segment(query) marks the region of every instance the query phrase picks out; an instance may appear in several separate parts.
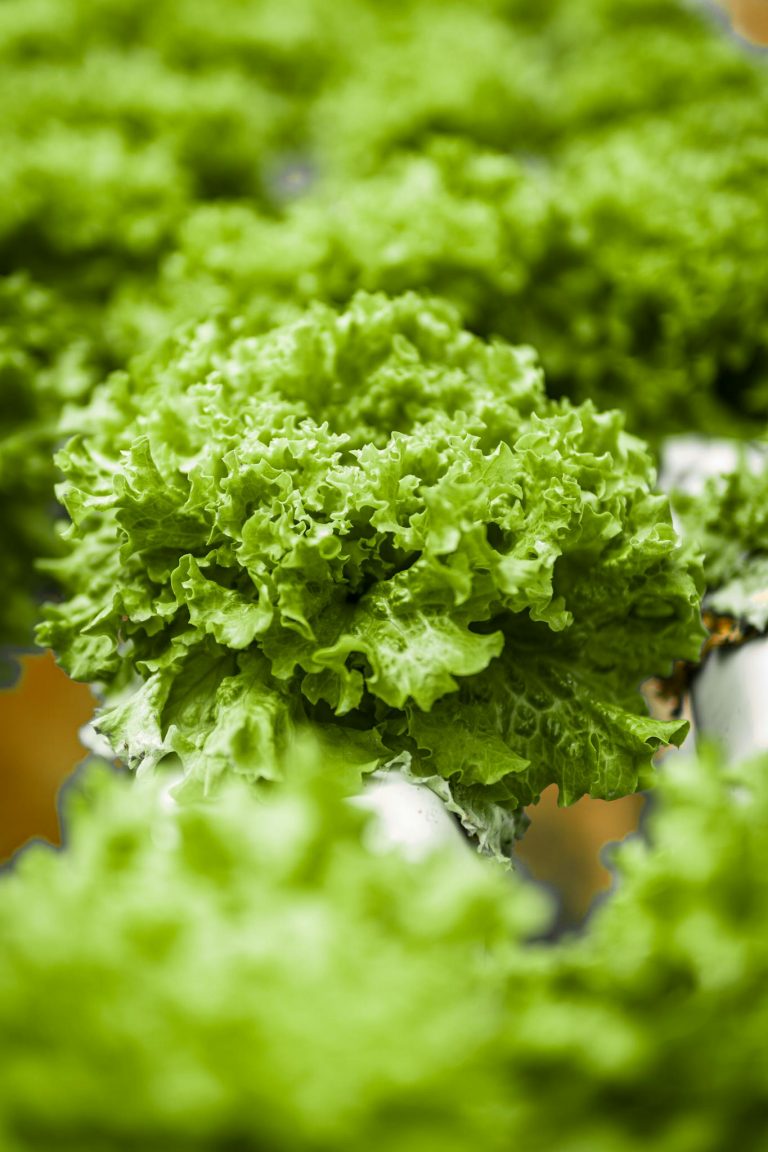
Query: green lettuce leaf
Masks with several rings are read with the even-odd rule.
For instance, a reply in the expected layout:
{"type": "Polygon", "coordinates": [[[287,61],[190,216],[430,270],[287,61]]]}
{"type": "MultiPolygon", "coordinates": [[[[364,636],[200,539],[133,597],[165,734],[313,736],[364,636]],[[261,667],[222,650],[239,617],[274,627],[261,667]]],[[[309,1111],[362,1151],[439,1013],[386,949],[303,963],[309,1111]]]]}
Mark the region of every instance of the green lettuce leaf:
{"type": "Polygon", "coordinates": [[[558,783],[561,804],[568,804],[586,794],[610,800],[651,784],[650,754],[665,743],[679,743],[686,730],[678,720],[663,724],[643,715],[641,703],[636,694],[609,691],[604,671],[591,665],[588,652],[554,644],[544,654],[538,645],[506,644],[503,659],[490,667],[486,675],[467,678],[459,687],[458,698],[446,697],[427,712],[408,709],[408,733],[419,747],[418,765],[461,782],[463,792],[481,793],[487,788],[508,806],[530,804],[552,780],[558,783]]]}

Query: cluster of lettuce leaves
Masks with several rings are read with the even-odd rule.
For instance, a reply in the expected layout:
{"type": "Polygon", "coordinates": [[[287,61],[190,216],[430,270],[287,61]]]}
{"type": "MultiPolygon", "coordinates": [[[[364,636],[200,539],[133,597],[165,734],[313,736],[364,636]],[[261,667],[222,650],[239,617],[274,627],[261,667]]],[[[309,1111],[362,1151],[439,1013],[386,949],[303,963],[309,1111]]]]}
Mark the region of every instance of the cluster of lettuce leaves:
{"type": "Polygon", "coordinates": [[[200,319],[211,301],[196,290],[212,270],[223,308],[259,307],[266,323],[285,300],[316,298],[344,304],[356,288],[447,294],[473,330],[539,346],[552,392],[625,409],[631,429],[653,439],[679,426],[743,428],[767,413],[763,190],[767,159],[763,128],[768,101],[764,67],[725,38],[715,21],[677,0],[486,0],[473,4],[441,0],[339,0],[331,8],[321,0],[221,0],[212,19],[208,0],[4,0],[0,14],[0,98],[3,105],[0,244],[0,329],[12,360],[27,357],[26,337],[5,297],[23,275],[32,310],[43,293],[48,302],[40,322],[46,357],[34,354],[23,404],[0,375],[0,439],[12,439],[13,464],[0,466],[1,645],[29,638],[35,555],[53,549],[49,531],[56,411],[170,329],[179,318],[200,319]]]}
{"type": "Polygon", "coordinates": [[[710,478],[699,493],[674,493],[674,506],[686,538],[702,557],[707,594],[704,607],[719,615],[732,618],[748,628],[764,632],[768,626],[768,442],[764,439],[744,446],[738,465],[733,471],[710,478]]]}
{"type": "Polygon", "coordinates": [[[103,768],[91,768],[67,794],[67,849],[31,846],[0,881],[0,1139],[13,1152],[45,1148],[210,1152],[214,1149],[359,1152],[527,1148],[534,1152],[661,1148],[662,1152],[719,1152],[729,1146],[759,1152],[765,1147],[768,944],[768,759],[733,771],[708,754],[699,762],[671,756],[663,768],[647,842],[637,838],[619,848],[617,890],[595,913],[587,934],[553,946],[529,942],[546,928],[547,912],[536,890],[454,845],[415,862],[383,844],[369,818],[340,798],[335,774],[309,752],[292,751],[286,781],[260,793],[234,779],[214,800],[169,806],[155,781],[127,781],[103,768]]]}
{"type": "Polygon", "coordinates": [[[673,528],[667,499],[652,491],[656,473],[645,445],[624,431],[620,414],[548,399],[531,351],[469,335],[451,306],[409,294],[394,299],[360,293],[342,313],[317,304],[298,320],[253,336],[208,321],[100,389],[82,419],[89,430],[74,437],[57,459],[67,478],[59,492],[71,518],[69,554],[52,567],[68,599],[49,607],[41,635],[72,676],[102,685],[108,706],[97,722],[120,758],[141,769],[177,756],[189,782],[207,790],[222,771],[261,774],[297,725],[313,724],[342,755],[374,767],[399,755],[416,775],[451,782],[452,795],[473,828],[497,827],[496,805],[512,813],[556,780],[565,803],[586,793],[611,799],[643,786],[655,747],[682,739],[687,724],[650,719],[637,687],[647,676],[669,672],[674,658],[697,658],[701,637],[696,570],[673,528]]]}

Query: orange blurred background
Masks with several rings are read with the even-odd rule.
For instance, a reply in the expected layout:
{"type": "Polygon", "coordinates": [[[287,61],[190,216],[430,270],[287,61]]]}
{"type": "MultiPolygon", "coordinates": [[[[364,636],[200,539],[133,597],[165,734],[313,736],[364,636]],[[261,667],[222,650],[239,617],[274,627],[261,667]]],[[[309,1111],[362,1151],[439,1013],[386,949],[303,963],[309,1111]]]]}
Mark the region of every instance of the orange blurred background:
{"type": "Polygon", "coordinates": [[[73,682],[58,668],[50,654],[21,657],[22,675],[14,689],[0,692],[0,860],[4,860],[27,839],[38,835],[54,842],[58,839],[56,796],[61,782],[84,756],[85,752],[78,738],[78,729],[92,717],[93,699],[87,686],[73,682]]]}
{"type": "MultiPolygon", "coordinates": [[[[50,654],[22,657],[22,677],[12,690],[0,692],[0,860],[5,860],[30,837],[42,837],[56,843],[59,833],[56,802],[59,785],[85,755],[77,730],[93,716],[93,697],[87,687],[72,682],[56,665],[50,654]]],[[[533,821],[518,854],[527,869],[537,878],[549,884],[560,897],[560,924],[576,924],[584,917],[596,894],[610,887],[611,875],[599,860],[605,842],[619,839],[636,828],[643,803],[641,796],[612,802],[584,799],[569,809],[558,809],[556,788],[546,790],[539,805],[528,812],[533,821]]]]}
{"type": "Polygon", "coordinates": [[[768,45],[768,0],[728,0],[727,4],[736,31],[741,35],[757,44],[768,45]]]}

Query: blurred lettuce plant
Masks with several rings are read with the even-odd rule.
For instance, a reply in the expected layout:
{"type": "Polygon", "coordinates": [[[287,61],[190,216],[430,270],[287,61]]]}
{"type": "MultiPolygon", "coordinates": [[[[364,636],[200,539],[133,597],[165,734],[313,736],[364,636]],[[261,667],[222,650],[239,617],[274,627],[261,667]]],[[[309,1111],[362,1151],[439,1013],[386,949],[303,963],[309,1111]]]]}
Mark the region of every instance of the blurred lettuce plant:
{"type": "Polygon", "coordinates": [[[759,427],[768,412],[768,331],[763,308],[767,280],[762,255],[768,241],[761,191],[768,161],[760,110],[731,102],[725,112],[712,102],[671,119],[650,119],[568,146],[553,166],[482,150],[458,140],[433,139],[419,156],[397,154],[367,179],[323,184],[275,217],[241,204],[207,205],[189,215],[151,293],[125,285],[110,314],[114,343],[127,349],[149,345],[175,325],[219,311],[269,325],[293,304],[320,299],[344,305],[359,288],[390,293],[413,289],[450,298],[474,332],[532,344],[540,351],[550,391],[625,411],[630,428],[655,442],[680,429],[742,432],[759,427]]]}
{"type": "Polygon", "coordinates": [[[518,971],[511,984],[509,1036],[514,1071],[512,1095],[522,1103],[518,1134],[532,1152],[596,1150],[636,1152],[651,1145],[666,1152],[716,1152],[733,1145],[761,1152],[767,1141],[768,1067],[763,1056],[768,1009],[764,988],[768,973],[768,839],[768,756],[737,768],[727,767],[711,749],[697,758],[672,754],[662,766],[645,840],[635,837],[616,851],[617,879],[614,891],[596,912],[582,937],[526,959],[527,984],[518,971]]]}
{"type": "Polygon", "coordinates": [[[163,799],[160,781],[133,783],[94,768],[67,795],[67,848],[30,847],[0,882],[0,1071],[0,1133],[4,1147],[20,1152],[47,1147],[94,1149],[352,1149],[468,1148],[635,1152],[652,1144],[666,1152],[719,1152],[733,1141],[748,1152],[765,1148],[768,1081],[764,1053],[768,967],[768,764],[765,757],[735,771],[709,753],[697,762],[672,756],[664,763],[647,842],[635,838],[617,851],[618,885],[580,937],[552,946],[525,942],[547,924],[543,902],[517,878],[454,845],[414,863],[395,849],[383,850],[370,817],[342,802],[337,775],[295,749],[286,760],[286,781],[255,791],[230,776],[216,799],[176,806],[163,799]]]}
{"type": "Polygon", "coordinates": [[[93,769],[67,795],[67,848],[60,854],[33,847],[0,882],[0,919],[4,944],[0,961],[0,1066],[3,1078],[0,1131],[4,1148],[127,1148],[204,1150],[215,1148],[420,1150],[432,1143],[460,1152],[475,1143],[504,1152],[510,1111],[498,1048],[504,997],[504,957],[509,943],[539,923],[543,911],[536,895],[516,888],[517,900],[507,900],[508,877],[457,846],[411,862],[397,849],[373,851],[371,818],[341,800],[337,777],[294,750],[286,761],[287,783],[260,795],[233,778],[214,801],[177,807],[163,803],[158,783],[130,782],[93,769]]]}
{"type": "Polygon", "coordinates": [[[703,556],[707,594],[705,606],[718,615],[733,618],[742,625],[763,632],[768,625],[768,447],[763,440],[746,447],[738,466],[730,473],[711,478],[700,494],[675,493],[673,499],[685,535],[703,556]]]}
{"type": "MultiPolygon", "coordinates": [[[[43,581],[35,576],[34,562],[58,550],[53,526],[55,506],[52,489],[52,455],[57,438],[60,409],[65,399],[82,400],[98,378],[98,367],[92,360],[89,342],[72,340],[70,325],[74,325],[73,307],[23,274],[0,278],[0,533],[4,542],[0,567],[0,644],[22,646],[29,644],[37,614],[34,593],[41,594],[43,581]]],[[[0,681],[12,672],[0,648],[0,681]]]]}

